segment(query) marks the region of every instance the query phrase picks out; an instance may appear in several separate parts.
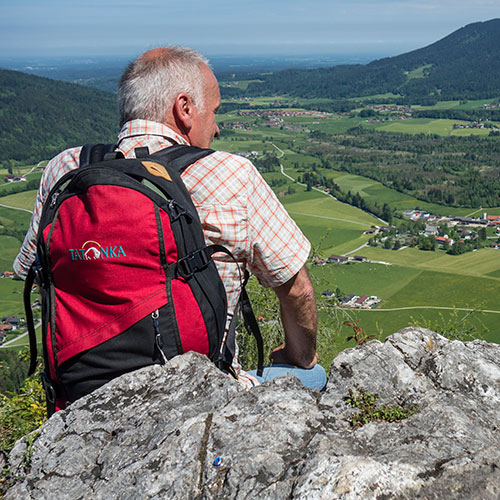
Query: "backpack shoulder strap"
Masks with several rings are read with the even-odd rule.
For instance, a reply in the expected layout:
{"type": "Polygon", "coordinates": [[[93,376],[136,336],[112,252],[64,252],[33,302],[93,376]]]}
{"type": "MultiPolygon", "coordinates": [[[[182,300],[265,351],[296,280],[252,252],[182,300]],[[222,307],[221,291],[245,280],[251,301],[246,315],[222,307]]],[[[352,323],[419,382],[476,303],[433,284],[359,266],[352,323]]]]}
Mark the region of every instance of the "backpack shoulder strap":
{"type": "Polygon", "coordinates": [[[124,156],[121,152],[114,152],[116,145],[114,144],[104,144],[100,143],[98,144],[87,144],[82,147],[80,154],[80,167],[86,166],[95,163],[108,159],[112,159],[124,156]]]}
{"type": "Polygon", "coordinates": [[[151,155],[152,158],[156,158],[166,162],[175,170],[180,174],[190,165],[202,158],[214,153],[214,150],[210,149],[205,149],[192,146],[178,144],[161,150],[151,155]]]}
{"type": "Polygon", "coordinates": [[[249,277],[248,271],[245,271],[245,277],[240,297],[240,304],[244,325],[248,333],[254,335],[257,345],[258,359],[257,376],[263,376],[264,360],[264,348],[262,335],[251,304],[246,288],[249,277]]]}

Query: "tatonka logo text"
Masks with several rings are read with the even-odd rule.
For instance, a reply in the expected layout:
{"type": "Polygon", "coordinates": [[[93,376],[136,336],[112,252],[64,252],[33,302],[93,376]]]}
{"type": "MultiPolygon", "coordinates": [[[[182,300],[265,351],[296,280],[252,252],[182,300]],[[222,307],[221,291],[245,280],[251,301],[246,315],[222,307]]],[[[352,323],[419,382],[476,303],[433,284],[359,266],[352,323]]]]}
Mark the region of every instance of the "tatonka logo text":
{"type": "Polygon", "coordinates": [[[80,249],[69,249],[72,261],[87,260],[108,259],[122,257],[127,257],[122,245],[102,247],[98,242],[92,241],[86,241],[80,249]]]}

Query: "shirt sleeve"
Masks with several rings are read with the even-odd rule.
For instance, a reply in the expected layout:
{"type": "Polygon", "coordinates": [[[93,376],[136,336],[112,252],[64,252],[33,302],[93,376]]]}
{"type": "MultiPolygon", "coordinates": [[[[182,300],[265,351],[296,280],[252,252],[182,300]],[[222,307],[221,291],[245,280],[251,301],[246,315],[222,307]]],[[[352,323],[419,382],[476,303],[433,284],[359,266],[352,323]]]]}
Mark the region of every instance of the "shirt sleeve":
{"type": "Polygon", "coordinates": [[[79,158],[81,147],[66,150],[51,160],[44,169],[35,201],[33,213],[28,230],[21,247],[19,253],[14,261],[13,266],[15,273],[24,280],[36,256],[36,242],[39,224],[43,206],[51,190],[59,179],[66,173],[79,166],[79,158]]]}
{"type": "Polygon", "coordinates": [[[248,218],[249,268],[263,286],[274,287],[284,284],[289,280],[300,270],[307,260],[311,247],[310,243],[279,201],[275,194],[252,164],[248,181],[248,218]]]}

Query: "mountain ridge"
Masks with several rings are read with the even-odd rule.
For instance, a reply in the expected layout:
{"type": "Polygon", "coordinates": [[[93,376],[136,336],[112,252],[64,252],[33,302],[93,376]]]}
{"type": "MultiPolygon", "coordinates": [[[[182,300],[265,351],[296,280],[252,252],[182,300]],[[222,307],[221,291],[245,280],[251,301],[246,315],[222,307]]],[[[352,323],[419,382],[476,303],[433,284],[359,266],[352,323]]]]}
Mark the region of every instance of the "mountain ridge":
{"type": "Polygon", "coordinates": [[[253,95],[261,93],[281,93],[304,97],[319,97],[335,99],[391,93],[413,100],[430,100],[478,99],[496,96],[500,91],[500,18],[487,21],[470,24],[423,48],[396,56],[376,60],[364,65],[344,65],[314,70],[287,70],[263,76],[261,83],[251,83],[248,88],[248,94],[253,95]],[[419,68],[423,70],[420,78],[412,78],[410,72],[419,68]]]}

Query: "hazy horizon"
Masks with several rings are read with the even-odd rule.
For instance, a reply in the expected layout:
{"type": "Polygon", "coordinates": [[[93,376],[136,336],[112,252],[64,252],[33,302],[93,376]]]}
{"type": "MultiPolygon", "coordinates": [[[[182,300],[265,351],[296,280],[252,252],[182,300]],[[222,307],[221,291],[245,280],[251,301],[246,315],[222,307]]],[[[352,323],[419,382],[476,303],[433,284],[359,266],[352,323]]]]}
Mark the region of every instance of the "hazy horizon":
{"type": "MultiPolygon", "coordinates": [[[[270,54],[266,55],[246,54],[233,55],[227,54],[205,54],[209,60],[213,69],[216,73],[237,72],[247,72],[286,69],[287,68],[308,68],[329,67],[342,64],[366,64],[376,59],[389,56],[389,54],[375,54],[358,54],[348,55],[324,54],[290,55],[270,54]]],[[[72,56],[61,56],[55,57],[45,56],[29,56],[6,58],[0,57],[0,69],[8,69],[37,74],[51,77],[53,73],[63,69],[82,72],[105,68],[109,71],[123,68],[140,54],[136,53],[128,55],[72,56]]]]}
{"type": "Polygon", "coordinates": [[[27,57],[74,57],[119,56],[132,57],[152,47],[175,44],[189,46],[211,56],[291,56],[326,55],[342,57],[355,57],[361,55],[391,56],[426,46],[468,24],[500,17],[500,6],[497,0],[442,0],[438,2],[429,0],[312,0],[306,5],[296,0],[256,1],[242,4],[220,0],[209,2],[194,0],[184,5],[167,0],[90,0],[74,3],[63,0],[21,0],[0,7],[0,59],[27,57]]]}

